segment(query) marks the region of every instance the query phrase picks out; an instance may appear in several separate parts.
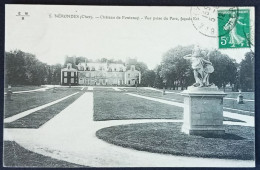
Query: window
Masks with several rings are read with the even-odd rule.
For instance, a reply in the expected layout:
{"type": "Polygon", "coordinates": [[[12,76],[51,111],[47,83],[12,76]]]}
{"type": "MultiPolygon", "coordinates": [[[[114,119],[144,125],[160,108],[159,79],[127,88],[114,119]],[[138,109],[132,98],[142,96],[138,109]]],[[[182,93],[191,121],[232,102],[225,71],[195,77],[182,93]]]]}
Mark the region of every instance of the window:
{"type": "Polygon", "coordinates": [[[128,78],[130,78],[130,74],[128,74],[128,78]]]}
{"type": "Polygon", "coordinates": [[[116,68],[114,68],[114,71],[116,71],[116,68]]]}
{"type": "Polygon", "coordinates": [[[74,72],[71,72],[71,77],[74,77],[74,72]]]}
{"type": "Polygon", "coordinates": [[[64,76],[67,76],[67,72],[64,72],[64,76]]]}
{"type": "Polygon", "coordinates": [[[74,78],[71,78],[71,83],[74,83],[74,78]]]}
{"type": "Polygon", "coordinates": [[[130,84],[130,79],[128,82],[129,86],[130,84]]]}
{"type": "Polygon", "coordinates": [[[64,78],[64,83],[67,83],[67,78],[64,78]]]}

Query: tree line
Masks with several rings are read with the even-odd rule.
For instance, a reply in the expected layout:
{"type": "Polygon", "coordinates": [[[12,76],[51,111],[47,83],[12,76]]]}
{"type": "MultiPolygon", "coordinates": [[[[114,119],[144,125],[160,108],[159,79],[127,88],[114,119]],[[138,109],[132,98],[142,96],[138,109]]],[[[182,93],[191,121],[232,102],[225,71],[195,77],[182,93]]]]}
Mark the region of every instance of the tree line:
{"type": "MultiPolygon", "coordinates": [[[[123,60],[117,60],[104,58],[98,59],[94,61],[85,57],[79,56],[66,56],[64,64],[49,65],[38,60],[35,55],[18,50],[7,52],[5,52],[5,85],[9,84],[12,85],[32,85],[55,84],[60,84],[60,73],[62,68],[66,67],[66,63],[71,63],[73,68],[76,68],[76,65],[81,62],[88,62],[119,63],[123,64],[123,60]]],[[[146,86],[159,88],[184,89],[193,84],[194,80],[193,72],[190,61],[184,59],[183,56],[191,53],[194,46],[178,46],[167,51],[162,57],[161,63],[153,70],[149,70],[145,63],[134,60],[129,60],[132,62],[126,64],[127,69],[130,69],[130,65],[135,65],[136,69],[141,72],[141,81],[139,86],[146,86]]],[[[254,52],[247,52],[244,59],[239,64],[233,59],[217,50],[212,51],[207,51],[208,54],[205,59],[211,61],[215,70],[210,76],[210,83],[213,83],[220,88],[225,88],[228,84],[232,87],[234,91],[241,89],[244,91],[254,91],[254,52]]]]}
{"type": "MultiPolygon", "coordinates": [[[[164,87],[174,89],[185,89],[191,85],[195,82],[191,65],[190,61],[184,59],[183,57],[188,54],[192,53],[193,46],[178,46],[174,48],[167,51],[163,56],[161,63],[153,70],[147,70],[143,73],[142,78],[142,86],[149,86],[158,88],[162,88],[164,87]]],[[[228,55],[224,54],[217,50],[213,51],[206,51],[207,55],[203,57],[213,63],[214,68],[214,72],[210,76],[209,81],[219,87],[225,89],[227,85],[231,86],[233,91],[238,91],[238,89],[242,89],[244,91],[254,91],[254,52],[247,52],[244,59],[239,63],[229,57],[228,55]]]]}
{"type": "Polygon", "coordinates": [[[15,51],[5,52],[5,86],[10,85],[14,86],[19,85],[33,85],[54,84],[59,84],[62,65],[60,64],[53,65],[49,65],[38,60],[35,55],[21,51],[22,50],[13,50],[15,51]]]}
{"type": "MultiPolygon", "coordinates": [[[[51,84],[56,85],[60,84],[61,76],[61,69],[66,67],[67,63],[71,63],[74,69],[79,63],[86,62],[86,63],[90,62],[113,63],[117,63],[124,64],[123,60],[117,60],[104,58],[93,60],[85,57],[79,56],[65,56],[65,60],[64,64],[49,65],[38,60],[34,54],[27,53],[20,50],[13,50],[15,51],[5,52],[5,86],[10,85],[14,86],[21,85],[38,85],[51,84]]],[[[125,66],[129,69],[131,64],[135,65],[137,70],[140,70],[142,75],[148,68],[145,63],[133,60],[125,66]]]]}

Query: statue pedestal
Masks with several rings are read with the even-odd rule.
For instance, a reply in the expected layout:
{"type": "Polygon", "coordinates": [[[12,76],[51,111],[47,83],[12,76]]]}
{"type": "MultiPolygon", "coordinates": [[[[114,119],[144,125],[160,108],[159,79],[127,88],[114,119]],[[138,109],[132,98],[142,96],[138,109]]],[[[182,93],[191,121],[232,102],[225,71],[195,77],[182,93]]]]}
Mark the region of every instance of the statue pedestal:
{"type": "Polygon", "coordinates": [[[195,87],[191,86],[180,94],[184,96],[184,122],[182,128],[182,132],[193,135],[204,135],[202,134],[219,135],[226,133],[223,128],[223,98],[226,94],[218,89],[215,85],[208,87],[195,87]]]}

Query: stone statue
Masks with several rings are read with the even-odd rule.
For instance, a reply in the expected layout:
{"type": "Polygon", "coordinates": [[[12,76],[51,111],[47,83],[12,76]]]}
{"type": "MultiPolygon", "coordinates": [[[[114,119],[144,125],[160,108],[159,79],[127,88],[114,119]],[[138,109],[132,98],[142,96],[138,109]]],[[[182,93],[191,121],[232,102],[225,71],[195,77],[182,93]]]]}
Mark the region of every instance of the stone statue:
{"type": "Polygon", "coordinates": [[[214,71],[214,67],[213,67],[211,62],[207,60],[204,59],[203,56],[206,56],[206,52],[201,50],[199,47],[200,46],[195,46],[195,47],[192,52],[192,54],[189,54],[183,57],[186,59],[187,59],[191,60],[192,64],[192,67],[194,71],[195,84],[194,82],[193,86],[198,87],[208,87],[212,85],[210,84],[209,83],[209,74],[213,72],[214,71]]]}

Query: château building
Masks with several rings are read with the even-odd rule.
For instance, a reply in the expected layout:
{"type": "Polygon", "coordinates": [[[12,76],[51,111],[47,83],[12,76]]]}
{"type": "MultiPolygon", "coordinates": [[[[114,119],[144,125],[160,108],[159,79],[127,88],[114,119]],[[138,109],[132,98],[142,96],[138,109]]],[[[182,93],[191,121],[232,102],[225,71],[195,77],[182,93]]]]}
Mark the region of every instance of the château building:
{"type": "Polygon", "coordinates": [[[72,64],[70,63],[68,63],[66,68],[61,69],[61,84],[64,85],[78,85],[78,70],[73,68],[72,69],[72,64]]]}
{"type": "Polygon", "coordinates": [[[78,68],[72,68],[72,64],[67,64],[67,67],[62,69],[61,72],[61,84],[64,85],[102,85],[117,86],[115,85],[122,86],[132,86],[136,84],[141,82],[141,72],[135,69],[135,65],[131,65],[129,70],[127,70],[125,64],[111,63],[97,63],[91,62],[93,63],[79,63],[76,67],[78,68]]]}

